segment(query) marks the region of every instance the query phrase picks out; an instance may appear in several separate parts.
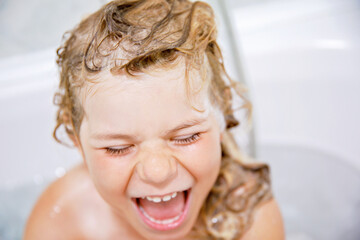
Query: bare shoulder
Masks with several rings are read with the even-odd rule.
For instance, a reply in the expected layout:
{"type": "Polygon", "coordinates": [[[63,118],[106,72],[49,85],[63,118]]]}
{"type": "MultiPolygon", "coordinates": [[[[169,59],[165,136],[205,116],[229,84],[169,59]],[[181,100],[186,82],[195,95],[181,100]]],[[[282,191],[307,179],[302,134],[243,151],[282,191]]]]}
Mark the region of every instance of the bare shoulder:
{"type": "Polygon", "coordinates": [[[255,240],[259,239],[264,240],[284,240],[285,236],[283,222],[281,214],[278,205],[274,199],[273,199],[259,206],[256,211],[254,217],[254,221],[251,227],[240,240],[255,240]]]}
{"type": "Polygon", "coordinates": [[[96,191],[84,166],[82,164],[72,169],[63,177],[52,183],[42,194],[35,205],[29,218],[25,229],[24,238],[26,240],[30,240],[34,239],[38,240],[45,239],[72,239],[79,238],[81,233],[82,225],[87,224],[84,220],[84,210],[87,204],[93,205],[95,200],[87,201],[84,199],[93,199],[96,195],[96,191]]]}

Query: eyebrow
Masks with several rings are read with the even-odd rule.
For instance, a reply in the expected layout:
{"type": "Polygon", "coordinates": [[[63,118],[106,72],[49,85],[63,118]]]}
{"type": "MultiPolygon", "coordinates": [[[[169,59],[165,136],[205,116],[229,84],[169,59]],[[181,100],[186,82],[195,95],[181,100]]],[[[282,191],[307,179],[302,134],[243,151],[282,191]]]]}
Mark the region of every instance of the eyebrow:
{"type": "MultiPolygon", "coordinates": [[[[122,139],[129,140],[133,141],[137,139],[137,137],[133,135],[124,134],[118,133],[107,133],[103,134],[99,133],[100,134],[95,134],[91,136],[93,138],[99,140],[109,140],[122,139]]],[[[201,124],[207,120],[207,118],[200,118],[198,119],[193,119],[180,124],[172,129],[169,130],[164,133],[164,136],[167,136],[183,129],[189,128],[201,124]]]]}
{"type": "Polygon", "coordinates": [[[207,120],[207,118],[202,118],[198,119],[195,119],[187,121],[170,130],[166,131],[164,135],[169,135],[176,132],[181,130],[184,129],[192,127],[196,125],[200,125],[201,124],[207,120]]]}

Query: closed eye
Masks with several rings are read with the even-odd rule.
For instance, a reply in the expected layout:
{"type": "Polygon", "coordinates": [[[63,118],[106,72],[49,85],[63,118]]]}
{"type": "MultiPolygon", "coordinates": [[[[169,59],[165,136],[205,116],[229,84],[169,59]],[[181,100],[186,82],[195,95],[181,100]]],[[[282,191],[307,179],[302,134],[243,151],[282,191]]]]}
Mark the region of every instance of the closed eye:
{"type": "Polygon", "coordinates": [[[121,147],[108,147],[104,149],[106,149],[106,153],[107,153],[111,155],[123,155],[129,153],[134,146],[135,145],[129,145],[131,146],[121,147]]]}
{"type": "Polygon", "coordinates": [[[182,138],[176,138],[172,140],[177,144],[183,145],[187,145],[195,142],[199,140],[200,138],[200,134],[202,133],[196,133],[188,137],[182,138]]]}
{"type": "MultiPolygon", "coordinates": [[[[134,146],[135,145],[128,145],[130,146],[120,147],[109,147],[105,148],[107,154],[115,156],[120,155],[124,155],[130,152],[134,146]]],[[[193,143],[199,140],[200,138],[201,133],[196,133],[187,137],[181,138],[176,138],[172,140],[174,142],[179,145],[188,145],[193,143]]]]}

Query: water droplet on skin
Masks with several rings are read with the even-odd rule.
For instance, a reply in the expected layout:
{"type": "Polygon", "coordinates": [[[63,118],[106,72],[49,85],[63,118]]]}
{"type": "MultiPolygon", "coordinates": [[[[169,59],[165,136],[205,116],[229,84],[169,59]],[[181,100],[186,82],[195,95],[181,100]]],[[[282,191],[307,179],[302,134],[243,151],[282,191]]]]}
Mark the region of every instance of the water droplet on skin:
{"type": "Polygon", "coordinates": [[[57,205],[55,205],[50,213],[50,217],[53,218],[55,218],[57,215],[58,214],[61,212],[61,207],[57,205]]]}
{"type": "Polygon", "coordinates": [[[61,212],[61,208],[57,205],[55,207],[54,205],[53,211],[58,214],[59,213],[61,212]]]}

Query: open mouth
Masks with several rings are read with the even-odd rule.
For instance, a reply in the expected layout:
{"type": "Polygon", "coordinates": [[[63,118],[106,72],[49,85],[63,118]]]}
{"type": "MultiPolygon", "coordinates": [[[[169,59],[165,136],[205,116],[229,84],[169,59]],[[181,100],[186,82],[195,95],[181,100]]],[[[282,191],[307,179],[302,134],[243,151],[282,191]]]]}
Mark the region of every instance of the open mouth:
{"type": "Polygon", "coordinates": [[[156,230],[164,231],[173,229],[178,227],[182,224],[185,219],[188,212],[189,206],[189,198],[191,193],[191,189],[183,191],[170,193],[166,195],[158,196],[148,196],[140,198],[134,198],[132,199],[135,204],[139,214],[142,220],[150,227],[156,230]]]}

